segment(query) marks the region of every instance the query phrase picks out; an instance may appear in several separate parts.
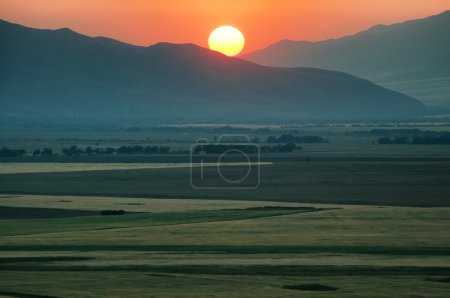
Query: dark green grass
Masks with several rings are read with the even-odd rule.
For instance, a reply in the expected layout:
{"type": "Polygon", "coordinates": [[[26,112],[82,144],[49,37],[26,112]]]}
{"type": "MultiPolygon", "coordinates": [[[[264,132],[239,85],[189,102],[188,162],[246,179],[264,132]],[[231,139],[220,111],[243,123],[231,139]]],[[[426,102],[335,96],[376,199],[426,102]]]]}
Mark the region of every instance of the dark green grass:
{"type": "Polygon", "coordinates": [[[15,219],[38,218],[60,218],[64,217],[87,216],[95,216],[101,213],[96,211],[76,210],[67,209],[45,208],[17,207],[0,206],[0,219],[15,219]]]}
{"type": "Polygon", "coordinates": [[[22,263],[37,262],[55,262],[76,261],[83,261],[96,259],[93,257],[88,257],[66,256],[49,256],[47,257],[0,257],[0,264],[22,263]]]}
{"type": "Polygon", "coordinates": [[[248,275],[297,276],[387,276],[438,275],[438,276],[450,274],[450,267],[400,266],[348,265],[236,265],[167,265],[163,266],[147,265],[114,265],[106,266],[100,265],[96,266],[82,265],[54,265],[50,266],[39,263],[32,264],[28,263],[18,264],[0,264],[0,270],[46,271],[104,271],[108,272],[119,271],[185,274],[231,275],[248,275]]]}
{"type": "Polygon", "coordinates": [[[450,277],[445,277],[447,278],[433,278],[425,279],[425,281],[429,281],[443,283],[450,283],[450,277]]]}
{"type": "Polygon", "coordinates": [[[219,210],[197,211],[182,212],[131,214],[120,215],[79,217],[56,218],[36,219],[5,219],[0,221],[0,236],[23,235],[75,231],[99,230],[151,226],[158,226],[179,224],[208,222],[223,221],[258,218],[291,214],[324,210],[317,208],[304,208],[300,209],[259,209],[251,210],[241,209],[219,210]]]}
{"type": "MultiPolygon", "coordinates": [[[[234,199],[298,202],[379,205],[414,206],[450,206],[450,162],[408,162],[402,161],[380,162],[283,162],[261,167],[261,182],[259,188],[245,191],[228,189],[198,190],[192,188],[190,184],[190,170],[186,168],[104,171],[56,173],[12,174],[0,175],[0,193],[9,194],[89,195],[110,196],[176,198],[213,199],[234,199]]],[[[216,173],[215,167],[205,168],[205,176],[213,180],[212,185],[224,185],[216,173]]],[[[240,167],[230,167],[231,174],[239,175],[244,170],[240,167]]]]}
{"type": "Polygon", "coordinates": [[[294,290],[311,291],[334,291],[339,290],[339,288],[333,287],[328,286],[320,284],[303,284],[299,285],[286,285],[281,288],[294,290]]]}
{"type": "Polygon", "coordinates": [[[120,244],[114,245],[94,245],[88,244],[86,245],[0,245],[0,251],[27,251],[32,252],[55,251],[76,251],[89,252],[130,251],[165,252],[188,254],[208,253],[209,254],[277,254],[316,253],[355,254],[394,255],[429,256],[450,256],[450,247],[442,247],[394,246],[396,247],[381,245],[373,246],[351,245],[346,246],[338,245],[305,245],[301,246],[295,245],[124,245],[120,244]]]}
{"type": "Polygon", "coordinates": [[[8,297],[25,298],[59,298],[55,296],[42,295],[39,295],[27,293],[18,292],[14,291],[0,291],[0,295],[4,295],[8,297]]]}

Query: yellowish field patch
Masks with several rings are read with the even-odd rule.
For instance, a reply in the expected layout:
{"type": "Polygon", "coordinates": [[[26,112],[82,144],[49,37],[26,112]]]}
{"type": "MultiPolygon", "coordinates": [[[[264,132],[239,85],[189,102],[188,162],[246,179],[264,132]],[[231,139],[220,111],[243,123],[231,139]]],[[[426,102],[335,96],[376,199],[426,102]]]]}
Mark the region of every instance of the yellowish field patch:
{"type": "MultiPolygon", "coordinates": [[[[450,265],[450,256],[430,256],[398,255],[394,257],[391,255],[375,254],[335,253],[281,253],[259,254],[203,253],[164,252],[130,251],[89,251],[85,252],[81,251],[35,251],[31,252],[27,251],[2,251],[0,255],[4,258],[47,257],[90,257],[94,259],[72,261],[70,265],[99,266],[147,265],[222,265],[226,266],[259,265],[333,265],[338,266],[342,265],[367,266],[375,265],[382,266],[403,266],[446,267],[450,265]]],[[[52,261],[51,265],[60,266],[65,266],[68,262],[60,261],[52,261]]]]}
{"type": "MultiPolygon", "coordinates": [[[[355,267],[348,270],[358,270],[357,266],[418,266],[418,273],[424,267],[450,267],[450,255],[433,253],[437,247],[449,247],[450,208],[429,208],[301,204],[286,203],[212,200],[114,198],[61,196],[0,195],[0,205],[8,203],[47,208],[61,204],[73,204],[70,208],[102,208],[131,203],[136,205],[122,205],[131,208],[147,208],[157,212],[236,208],[266,205],[278,206],[283,205],[291,206],[332,207],[337,208],[321,211],[251,219],[203,222],[154,226],[144,223],[140,226],[132,227],[101,229],[94,225],[88,230],[75,230],[0,237],[1,246],[16,245],[30,246],[30,251],[21,250],[1,251],[0,258],[41,257],[93,257],[93,259],[70,261],[55,260],[30,263],[30,270],[0,271],[1,290],[28,294],[57,296],[63,292],[69,297],[141,297],[143,293],[150,293],[156,297],[253,297],[411,297],[411,292],[418,297],[447,297],[450,287],[447,283],[430,280],[444,277],[432,275],[400,275],[374,276],[370,274],[333,276],[326,273],[319,276],[240,275],[171,273],[133,270],[121,271],[89,271],[100,267],[147,266],[203,266],[228,268],[253,265],[282,266],[288,265],[315,266],[331,265],[355,267]],[[193,249],[178,251],[163,248],[163,250],[108,250],[107,247],[116,248],[122,246],[159,245],[194,245],[193,249]],[[336,292],[315,292],[284,289],[285,285],[318,284],[339,288],[336,292]],[[314,248],[304,253],[282,253],[276,250],[278,246],[309,246],[314,248]],[[74,245],[73,249],[62,251],[34,251],[33,246],[49,246],[56,245],[74,245]],[[207,245],[221,245],[243,248],[244,253],[215,251],[207,245]],[[272,253],[245,252],[245,246],[270,246],[274,248],[272,253]],[[362,253],[351,248],[374,247],[386,248],[386,253],[362,253]],[[411,248],[428,248],[430,253],[410,253],[390,254],[390,250],[399,252],[411,248]],[[104,245],[106,249],[82,251],[77,246],[104,245]],[[71,266],[87,267],[87,271],[58,271],[71,266]],[[34,271],[40,266],[56,271],[34,271]],[[345,252],[332,247],[346,247],[345,252]],[[201,252],[194,248],[206,246],[201,252]]],[[[26,267],[26,261],[4,265],[26,267]]]]}
{"type": "MultiPolygon", "coordinates": [[[[201,166],[208,167],[217,166],[217,163],[170,163],[0,163],[0,174],[31,173],[69,172],[90,171],[121,170],[152,169],[182,168],[197,167],[201,166]]],[[[248,162],[230,162],[228,163],[221,163],[220,166],[247,166],[248,162]]],[[[251,164],[255,165],[257,164],[261,166],[271,165],[271,162],[260,162],[251,164]]]]}
{"type": "Polygon", "coordinates": [[[310,276],[252,276],[230,275],[184,274],[156,274],[145,272],[78,272],[74,271],[66,272],[47,272],[1,271],[0,276],[3,284],[2,289],[23,293],[60,297],[63,292],[65,297],[81,298],[88,297],[144,297],[187,298],[212,297],[219,298],[239,298],[243,297],[278,298],[302,297],[327,298],[331,297],[348,298],[373,297],[384,298],[397,297],[401,298],[420,297],[448,297],[449,286],[445,283],[428,282],[425,276],[402,276],[393,278],[389,276],[330,276],[324,277],[310,276]],[[327,292],[315,291],[303,291],[284,289],[283,285],[313,284],[317,283],[339,288],[337,291],[327,292]]]}
{"type": "MultiPolygon", "coordinates": [[[[102,230],[95,229],[89,230],[44,233],[37,235],[28,235],[6,236],[0,237],[0,241],[5,245],[27,245],[36,243],[50,245],[73,245],[94,244],[117,245],[121,244],[134,245],[254,245],[342,246],[423,247],[450,247],[450,239],[448,235],[450,224],[450,208],[432,208],[386,207],[342,205],[337,209],[253,219],[177,224],[172,225],[127,227],[102,230]]],[[[320,207],[325,205],[303,204],[303,206],[320,207]]],[[[179,203],[191,204],[187,201],[179,203]]],[[[166,200],[169,204],[172,200],[166,200]]],[[[208,204],[209,200],[203,203],[208,204]]]]}
{"type": "Polygon", "coordinates": [[[207,200],[185,199],[163,199],[151,198],[107,197],[83,196],[60,196],[38,195],[0,195],[0,206],[15,207],[49,208],[98,211],[99,210],[112,210],[119,209],[131,212],[177,212],[199,210],[210,210],[238,208],[245,208],[263,206],[302,206],[305,204],[262,201],[245,201],[223,200],[207,200]]]}

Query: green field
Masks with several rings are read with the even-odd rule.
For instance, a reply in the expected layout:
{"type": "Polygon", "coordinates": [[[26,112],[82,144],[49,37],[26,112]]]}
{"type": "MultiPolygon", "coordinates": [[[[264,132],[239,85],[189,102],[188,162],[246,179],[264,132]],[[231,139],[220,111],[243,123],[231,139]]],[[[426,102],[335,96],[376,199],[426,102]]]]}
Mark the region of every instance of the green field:
{"type": "MultiPolygon", "coordinates": [[[[261,167],[261,183],[259,188],[252,191],[230,190],[199,190],[191,188],[190,179],[190,168],[182,168],[102,171],[51,173],[7,174],[0,175],[0,193],[15,194],[85,195],[92,196],[119,196],[165,198],[221,199],[256,200],[293,202],[396,205],[401,206],[450,206],[448,195],[450,191],[450,161],[420,160],[416,161],[397,159],[379,161],[375,158],[355,161],[351,159],[344,160],[316,161],[308,162],[303,156],[293,156],[290,161],[286,157],[277,162],[275,158],[267,158],[275,164],[261,167]]],[[[214,167],[207,167],[204,173],[219,187],[222,182],[214,167]]],[[[229,167],[229,174],[239,177],[244,169],[237,167],[229,167]]]]}
{"type": "MultiPolygon", "coordinates": [[[[0,159],[0,235],[0,297],[379,297],[448,297],[450,292],[450,152],[448,146],[392,145],[385,146],[373,144],[374,137],[364,133],[367,127],[301,128],[302,134],[323,135],[330,140],[330,144],[305,144],[302,151],[289,154],[266,154],[261,157],[261,183],[258,189],[193,189],[190,184],[189,154],[177,154],[145,156],[69,156],[6,158],[0,159]],[[124,210],[124,215],[100,215],[104,210],[124,210]]],[[[45,133],[39,142],[28,135],[2,136],[1,142],[34,148],[46,144],[64,146],[75,139],[76,132],[68,132],[67,140],[59,141],[61,131],[45,133]]],[[[151,136],[150,141],[165,138],[170,146],[189,146],[179,138],[188,140],[201,135],[214,136],[210,131],[193,131],[151,136]]],[[[113,132],[91,132],[82,139],[86,145],[108,139],[113,132]]],[[[223,183],[213,167],[205,167],[205,174],[217,187],[223,183]]],[[[242,164],[225,167],[231,178],[242,174],[242,164]]],[[[137,131],[129,138],[144,140],[145,132],[137,131]]],[[[118,135],[117,145],[127,139],[128,132],[118,135]]],[[[218,156],[207,156],[207,162],[213,162],[218,156]]],[[[263,137],[274,133],[254,132],[263,137]]],[[[425,129],[446,130],[446,126],[425,129]]],[[[281,132],[287,128],[273,127],[281,132]]]]}
{"type": "MultiPolygon", "coordinates": [[[[331,292],[338,297],[358,297],[370,295],[375,285],[385,284],[376,297],[409,296],[411,286],[419,293],[430,294],[435,297],[444,297],[450,289],[448,282],[438,282],[450,274],[449,208],[386,207],[345,205],[303,205],[303,207],[250,207],[242,209],[226,209],[144,213],[115,216],[73,217],[45,219],[3,219],[0,231],[0,257],[1,292],[60,297],[90,297],[131,295],[140,297],[144,293],[155,297],[242,296],[275,297],[295,296],[319,297],[330,295],[327,291],[285,289],[284,286],[318,284],[338,289],[331,292]]],[[[267,206],[275,206],[277,202],[265,202],[267,206]]],[[[189,200],[185,200],[184,205],[189,206],[189,200]]]]}

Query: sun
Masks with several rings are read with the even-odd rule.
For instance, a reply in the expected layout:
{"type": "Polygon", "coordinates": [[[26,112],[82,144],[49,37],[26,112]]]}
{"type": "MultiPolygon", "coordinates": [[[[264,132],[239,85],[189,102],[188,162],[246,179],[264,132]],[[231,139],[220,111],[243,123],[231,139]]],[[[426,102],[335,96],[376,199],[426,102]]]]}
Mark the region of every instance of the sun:
{"type": "Polygon", "coordinates": [[[245,43],[245,39],[243,34],[236,28],[231,26],[221,26],[212,31],[209,37],[208,42],[209,48],[214,51],[217,51],[225,55],[230,56],[234,56],[240,53],[244,47],[245,43]]]}

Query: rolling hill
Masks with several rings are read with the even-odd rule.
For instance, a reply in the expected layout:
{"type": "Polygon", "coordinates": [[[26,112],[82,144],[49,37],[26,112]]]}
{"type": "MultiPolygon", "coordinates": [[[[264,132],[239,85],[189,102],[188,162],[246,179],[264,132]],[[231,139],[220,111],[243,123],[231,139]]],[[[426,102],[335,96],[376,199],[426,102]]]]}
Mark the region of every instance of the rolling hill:
{"type": "Polygon", "coordinates": [[[102,37],[88,37],[67,29],[49,30],[33,29],[0,20],[0,115],[3,120],[23,122],[32,121],[65,121],[73,122],[94,121],[98,122],[125,121],[255,121],[323,119],[346,120],[409,118],[422,114],[424,110],[424,105],[412,98],[380,87],[368,81],[345,73],[308,68],[287,68],[266,67],[236,58],[230,58],[192,44],[177,44],[161,43],[146,47],[135,46],[102,37]]]}
{"type": "Polygon", "coordinates": [[[418,20],[414,20],[392,25],[379,25],[358,34],[337,39],[315,42],[283,40],[264,49],[246,55],[241,58],[263,65],[282,67],[314,67],[347,72],[360,77],[368,79],[381,85],[404,93],[419,99],[428,104],[437,105],[450,104],[450,11],[446,11],[441,14],[418,20]]]}

